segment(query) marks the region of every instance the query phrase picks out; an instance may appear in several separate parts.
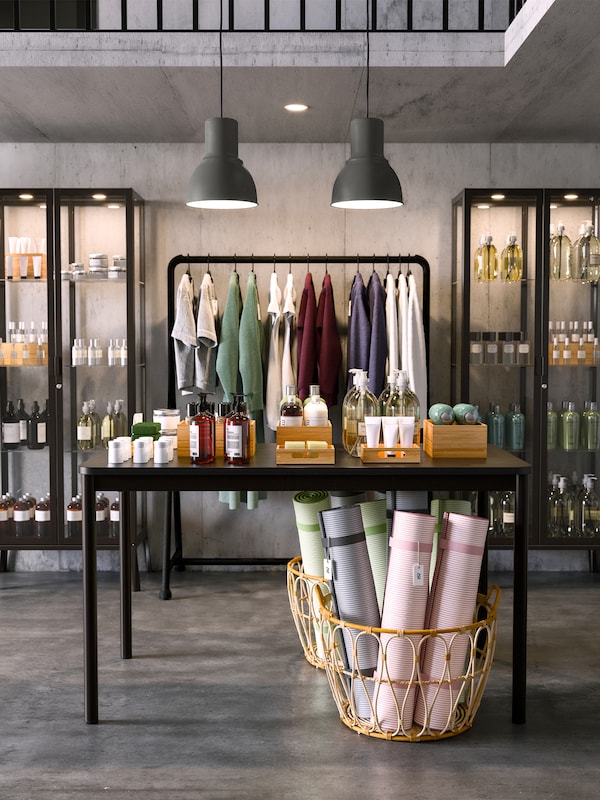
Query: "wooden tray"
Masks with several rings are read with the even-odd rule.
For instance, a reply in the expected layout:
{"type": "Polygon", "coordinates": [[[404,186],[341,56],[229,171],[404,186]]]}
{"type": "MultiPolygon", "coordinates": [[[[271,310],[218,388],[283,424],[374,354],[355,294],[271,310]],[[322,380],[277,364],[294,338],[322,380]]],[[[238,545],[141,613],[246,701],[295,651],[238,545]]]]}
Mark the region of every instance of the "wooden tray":
{"type": "Polygon", "coordinates": [[[369,447],[362,445],[360,449],[360,459],[365,463],[391,464],[406,463],[419,463],[421,459],[421,449],[416,443],[406,447],[398,446],[387,448],[383,445],[376,447],[369,447]]]}
{"type": "Polygon", "coordinates": [[[283,446],[277,446],[276,451],[276,464],[288,464],[312,466],[316,464],[335,464],[335,447],[331,444],[325,449],[287,449],[283,446]]]}
{"type": "Polygon", "coordinates": [[[423,429],[423,450],[432,458],[487,458],[487,426],[483,423],[475,425],[435,425],[431,420],[425,419],[423,429]]]}
{"type": "Polygon", "coordinates": [[[330,446],[332,443],[332,426],[330,421],[326,426],[277,426],[276,438],[276,442],[278,446],[284,445],[286,441],[326,441],[330,446]]]}

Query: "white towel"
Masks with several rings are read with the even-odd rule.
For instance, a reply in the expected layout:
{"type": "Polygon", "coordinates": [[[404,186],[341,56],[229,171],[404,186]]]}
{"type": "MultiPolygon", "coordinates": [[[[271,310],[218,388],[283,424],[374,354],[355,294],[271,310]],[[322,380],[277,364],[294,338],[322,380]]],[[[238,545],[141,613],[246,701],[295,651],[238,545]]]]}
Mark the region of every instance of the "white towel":
{"type": "Polygon", "coordinates": [[[393,371],[399,368],[399,357],[400,359],[399,347],[398,312],[396,279],[388,272],[386,276],[385,286],[386,296],[386,324],[388,347],[388,362],[387,375],[393,374],[393,371]]]}
{"type": "Polygon", "coordinates": [[[286,285],[284,290],[283,301],[284,339],[282,354],[281,389],[281,396],[283,396],[286,386],[291,385],[296,385],[296,379],[293,355],[293,343],[295,331],[296,313],[296,293],[293,281],[293,274],[290,272],[287,277],[286,285]]]}
{"type": "Polygon", "coordinates": [[[282,360],[280,336],[282,316],[281,311],[281,304],[282,294],[278,284],[277,274],[274,270],[271,275],[268,311],[270,324],[270,332],[266,384],[265,413],[266,423],[271,430],[276,430],[280,418],[279,409],[282,396],[282,388],[281,383],[282,373],[281,358],[282,360]]]}
{"type": "Polygon", "coordinates": [[[420,403],[422,419],[427,410],[427,389],[428,391],[425,339],[422,317],[419,301],[418,292],[414,275],[410,274],[408,278],[409,295],[408,300],[407,348],[408,356],[408,366],[407,370],[411,389],[416,393],[420,403]]]}
{"type": "Polygon", "coordinates": [[[171,335],[174,341],[176,374],[177,378],[177,385],[179,389],[193,386],[194,380],[194,352],[197,342],[196,324],[193,311],[194,288],[191,276],[186,273],[182,276],[177,292],[175,314],[175,319],[171,335]]]}
{"type": "Polygon", "coordinates": [[[398,278],[398,321],[399,337],[400,369],[407,372],[409,359],[408,354],[408,333],[407,329],[408,321],[408,290],[406,276],[401,272],[398,278]]]}
{"type": "Polygon", "coordinates": [[[216,390],[216,350],[218,342],[216,327],[218,312],[218,303],[212,278],[209,273],[205,273],[201,284],[196,328],[198,345],[195,351],[195,375],[194,384],[202,392],[214,394],[216,390]]]}

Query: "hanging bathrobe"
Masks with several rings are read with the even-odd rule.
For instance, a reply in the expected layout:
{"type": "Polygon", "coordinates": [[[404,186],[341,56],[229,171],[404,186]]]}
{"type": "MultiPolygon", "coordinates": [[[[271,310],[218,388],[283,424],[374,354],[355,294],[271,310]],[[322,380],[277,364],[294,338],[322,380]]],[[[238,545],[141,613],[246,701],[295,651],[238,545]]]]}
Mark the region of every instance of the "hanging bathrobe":
{"type": "Polygon", "coordinates": [[[386,372],[388,351],[385,309],[385,293],[377,272],[373,270],[367,287],[371,332],[370,340],[368,373],[369,377],[368,388],[377,399],[382,392],[386,383],[386,372]]]}
{"type": "Polygon", "coordinates": [[[386,302],[386,328],[388,348],[388,358],[387,375],[393,374],[394,370],[399,369],[400,360],[399,345],[398,314],[397,301],[397,290],[396,281],[392,274],[388,271],[385,282],[386,302]]]}
{"type": "Polygon", "coordinates": [[[316,298],[312,276],[309,271],[306,275],[298,316],[297,328],[298,381],[297,392],[302,401],[310,395],[310,385],[316,383],[318,379],[317,368],[317,340],[316,319],[317,315],[316,298]]]}
{"type": "Polygon", "coordinates": [[[398,324],[400,343],[400,369],[407,372],[408,368],[408,289],[406,277],[402,272],[398,277],[398,324]]]}
{"type": "Polygon", "coordinates": [[[317,308],[317,344],[318,378],[321,396],[329,407],[335,406],[338,401],[338,385],[339,371],[342,359],[342,351],[335,310],[334,299],[330,275],[325,273],[317,308]]]}
{"type": "Polygon", "coordinates": [[[295,339],[296,317],[296,292],[294,286],[293,275],[290,270],[288,274],[283,297],[283,311],[284,339],[282,353],[281,388],[281,392],[280,397],[283,397],[288,385],[296,386],[296,377],[294,365],[293,347],[295,339]]]}
{"type": "Polygon", "coordinates": [[[353,386],[353,377],[349,371],[354,368],[368,370],[369,364],[370,338],[370,325],[368,304],[365,286],[360,272],[356,272],[352,283],[350,295],[347,353],[347,368],[348,372],[347,383],[347,390],[353,386]]]}
{"type": "Polygon", "coordinates": [[[220,340],[217,351],[216,364],[216,371],[223,389],[225,402],[231,402],[233,394],[240,392],[239,367],[239,331],[242,302],[238,272],[234,271],[230,276],[227,297],[221,324],[220,340]]]}
{"type": "Polygon", "coordinates": [[[210,274],[206,273],[203,278],[200,291],[197,316],[197,347],[195,351],[195,377],[194,384],[200,391],[210,394],[214,394],[216,390],[216,357],[218,340],[217,335],[218,303],[212,278],[210,274]]]}
{"type": "Polygon", "coordinates": [[[280,340],[282,316],[281,304],[282,294],[278,284],[277,274],[274,269],[271,275],[268,312],[269,318],[269,346],[266,385],[265,410],[265,420],[267,425],[271,430],[275,431],[279,422],[280,414],[280,403],[282,396],[281,377],[282,373],[281,358],[281,338],[280,340]]]}
{"type": "Polygon", "coordinates": [[[177,292],[174,324],[171,334],[174,346],[177,388],[183,389],[194,387],[194,361],[197,342],[196,324],[193,307],[194,303],[194,288],[191,276],[185,272],[180,281],[177,292]]]}
{"type": "Polygon", "coordinates": [[[417,287],[414,275],[410,274],[408,278],[408,324],[407,328],[408,344],[408,374],[410,387],[416,394],[419,400],[421,409],[422,420],[426,414],[428,406],[427,393],[428,389],[425,339],[423,323],[417,287]]]}

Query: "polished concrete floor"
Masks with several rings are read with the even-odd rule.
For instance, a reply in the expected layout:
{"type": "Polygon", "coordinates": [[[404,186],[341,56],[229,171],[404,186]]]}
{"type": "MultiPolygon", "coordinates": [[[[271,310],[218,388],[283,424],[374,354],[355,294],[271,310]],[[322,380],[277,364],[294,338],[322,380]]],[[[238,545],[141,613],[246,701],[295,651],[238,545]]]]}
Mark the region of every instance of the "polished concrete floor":
{"type": "Polygon", "coordinates": [[[494,667],[473,729],[457,737],[432,743],[388,742],[357,735],[339,721],[325,675],[304,660],[288,606],[284,572],[204,573],[193,571],[173,575],[173,600],[158,600],[159,575],[142,574],[142,591],[134,596],[134,660],[120,661],[118,577],[102,573],[99,586],[100,644],[100,725],[86,725],[83,720],[81,575],[70,573],[0,573],[0,797],[4,800],[97,800],[178,800],[248,798],[395,800],[406,796],[450,800],[583,799],[600,797],[600,578],[598,574],[535,573],[530,576],[528,704],[526,725],[511,724],[511,577],[507,572],[493,576],[505,590],[499,608],[500,632],[494,667]]]}

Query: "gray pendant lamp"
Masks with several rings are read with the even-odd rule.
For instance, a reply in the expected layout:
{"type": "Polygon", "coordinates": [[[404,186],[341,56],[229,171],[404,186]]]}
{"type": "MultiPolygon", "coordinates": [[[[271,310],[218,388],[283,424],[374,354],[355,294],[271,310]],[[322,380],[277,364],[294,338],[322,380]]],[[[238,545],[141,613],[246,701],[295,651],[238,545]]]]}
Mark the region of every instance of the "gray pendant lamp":
{"type": "Polygon", "coordinates": [[[220,104],[221,116],[207,119],[205,123],[205,150],[203,158],[191,177],[188,188],[187,205],[195,208],[216,209],[238,209],[258,206],[256,188],[253,178],[238,156],[238,125],[237,120],[223,117],[223,93],[222,0],[220,0],[219,52],[220,56],[220,104]]]}
{"type": "Polygon", "coordinates": [[[384,125],[382,119],[369,117],[369,88],[370,58],[368,0],[367,1],[367,28],[366,32],[367,48],[366,81],[366,117],[353,119],[350,128],[351,155],[337,177],[333,187],[331,205],[338,208],[355,209],[381,209],[398,207],[403,205],[402,189],[398,177],[383,154],[384,138],[384,125]]]}

